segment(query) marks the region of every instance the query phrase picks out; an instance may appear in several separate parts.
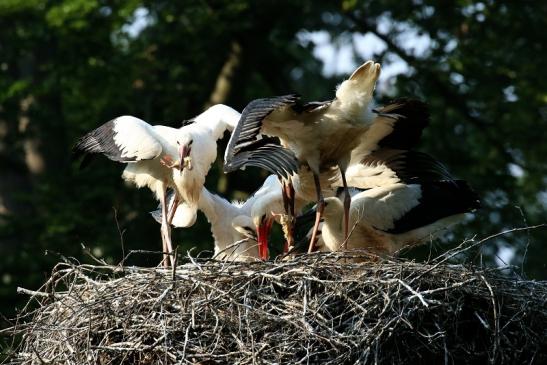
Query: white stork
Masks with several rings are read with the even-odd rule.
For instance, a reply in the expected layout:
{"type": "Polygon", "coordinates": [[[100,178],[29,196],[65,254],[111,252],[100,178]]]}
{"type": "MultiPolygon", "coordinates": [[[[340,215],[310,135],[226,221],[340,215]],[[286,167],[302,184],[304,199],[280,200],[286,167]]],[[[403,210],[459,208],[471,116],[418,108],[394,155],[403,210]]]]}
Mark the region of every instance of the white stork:
{"type": "MultiPolygon", "coordinates": [[[[164,256],[163,265],[167,265],[166,254],[172,252],[170,229],[167,215],[166,188],[174,188],[186,203],[191,206],[197,204],[201,190],[210,167],[217,155],[216,142],[226,130],[233,130],[241,114],[229,107],[221,104],[211,107],[193,119],[191,123],[178,129],[159,125],[152,126],[140,119],[130,116],[121,116],[110,121],[80,138],[74,147],[75,154],[86,154],[82,164],[83,166],[92,154],[100,153],[114,161],[126,163],[126,167],[122,175],[125,180],[132,182],[138,187],[148,187],[162,204],[164,214],[161,229],[164,256]]],[[[174,257],[170,256],[171,264],[174,264],[174,257]]]]}
{"type": "MultiPolygon", "coordinates": [[[[265,231],[269,232],[268,222],[271,226],[272,221],[266,219],[272,210],[282,212],[281,184],[275,175],[270,175],[257,191],[244,202],[235,202],[231,203],[219,196],[210,192],[204,187],[203,188],[197,208],[203,212],[211,226],[215,248],[215,257],[226,259],[246,260],[260,257],[267,258],[267,236],[263,236],[265,231]],[[252,215],[264,209],[264,214],[256,217],[252,215]],[[232,244],[241,241],[232,251],[232,244]],[[275,198],[275,205],[268,204],[275,198]]],[[[197,216],[197,210],[183,203],[175,211],[172,221],[173,226],[181,228],[193,226],[197,216]]],[[[152,216],[160,223],[161,215],[161,205],[158,210],[151,212],[152,216]]],[[[173,201],[174,194],[170,194],[168,201],[173,201]]]]}
{"type": "MultiPolygon", "coordinates": [[[[360,162],[363,157],[372,153],[392,148],[408,149],[414,147],[419,141],[422,131],[429,124],[429,112],[426,104],[418,100],[406,98],[402,98],[393,101],[382,107],[373,110],[376,115],[367,131],[360,137],[360,143],[352,152],[352,161],[360,162]]],[[[258,223],[259,243],[260,247],[267,247],[267,239],[274,218],[265,213],[273,212],[276,220],[282,224],[286,237],[294,235],[292,221],[286,222],[291,216],[281,215],[281,194],[271,194],[270,201],[264,200],[262,209],[256,208],[253,218],[258,223]],[[256,219],[261,216],[261,220],[256,219]]],[[[294,187],[293,198],[300,201],[309,202],[314,200],[316,193],[316,186],[313,173],[308,165],[301,165],[296,175],[292,176],[292,183],[294,187]]],[[[322,196],[327,197],[335,196],[337,186],[343,186],[343,181],[336,166],[329,169],[324,169],[319,176],[322,196]]],[[[350,186],[354,183],[359,186],[360,181],[352,181],[357,178],[362,179],[366,178],[367,182],[371,184],[381,184],[386,182],[381,180],[382,175],[375,175],[379,171],[368,168],[359,172],[369,174],[369,176],[355,176],[355,166],[350,166],[346,174],[350,186]]],[[[321,240],[316,240],[318,244],[317,249],[322,250],[321,240]]],[[[304,237],[300,234],[298,245],[302,245],[301,241],[304,237]]],[[[310,238],[314,231],[312,228],[310,238]]],[[[293,243],[294,239],[287,242],[293,243]]],[[[282,200],[285,204],[285,196],[282,200]]]]}
{"type": "Polygon", "coordinates": [[[293,225],[291,220],[295,213],[299,214],[307,201],[301,198],[297,191],[293,199],[293,205],[291,213],[287,215],[286,198],[283,190],[285,187],[274,175],[270,175],[266,180],[261,189],[262,193],[254,198],[250,214],[257,233],[259,251],[259,255],[262,260],[267,260],[269,256],[268,251],[268,241],[274,220],[281,225],[287,242],[284,251],[287,251],[293,242],[288,240],[292,235],[293,225]]]}
{"type": "MultiPolygon", "coordinates": [[[[352,230],[349,237],[345,239],[342,222],[343,205],[338,197],[330,197],[325,199],[324,223],[322,227],[322,240],[327,248],[332,251],[339,251],[344,240],[349,249],[364,249],[377,254],[392,254],[406,247],[422,243],[431,238],[450,225],[461,221],[465,213],[470,212],[480,207],[480,199],[464,180],[454,180],[446,170],[444,166],[430,156],[419,152],[384,149],[366,157],[358,164],[350,166],[347,172],[348,184],[358,187],[351,188],[350,223],[352,230]]],[[[306,221],[304,217],[297,219],[297,226],[300,219],[306,221]]]]}
{"type": "MultiPolygon", "coordinates": [[[[251,198],[245,202],[235,202],[231,203],[218,195],[211,193],[203,186],[197,208],[203,212],[211,226],[211,230],[214,240],[214,257],[223,260],[246,261],[257,259],[259,257],[258,250],[256,230],[250,216],[250,209],[252,202],[251,198]]],[[[181,228],[186,228],[193,225],[197,217],[197,210],[183,202],[176,209],[171,223],[174,227],[181,228]]],[[[162,211],[161,206],[155,211],[150,213],[157,221],[161,223],[162,211]]],[[[168,195],[168,201],[171,203],[176,195],[171,191],[168,195]]]]}
{"type": "MultiPolygon", "coordinates": [[[[373,119],[373,115],[369,105],[375,85],[380,73],[380,65],[372,61],[368,61],[355,70],[348,80],[344,81],[336,91],[336,98],[327,102],[316,102],[300,105],[298,96],[291,95],[255,100],[249,103],[243,112],[240,120],[231,137],[225,156],[224,171],[229,172],[247,166],[256,166],[264,168],[278,175],[287,177],[296,171],[296,161],[309,166],[313,174],[318,206],[314,230],[311,241],[313,243],[324,205],[320,181],[320,173],[338,166],[345,184],[345,171],[350,161],[351,151],[359,144],[361,136],[366,132],[373,119]],[[263,138],[262,135],[278,137],[284,147],[280,147],[270,138],[263,138]]],[[[347,233],[349,215],[349,194],[344,202],[346,229],[347,233]]],[[[309,251],[313,250],[313,244],[310,244],[309,251]]]]}

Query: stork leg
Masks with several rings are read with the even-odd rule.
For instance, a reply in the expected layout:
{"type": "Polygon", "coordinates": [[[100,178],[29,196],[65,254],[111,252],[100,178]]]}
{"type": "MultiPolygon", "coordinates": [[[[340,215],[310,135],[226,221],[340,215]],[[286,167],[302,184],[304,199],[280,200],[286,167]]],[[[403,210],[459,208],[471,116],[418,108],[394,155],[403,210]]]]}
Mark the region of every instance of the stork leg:
{"type": "Polygon", "coordinates": [[[167,223],[169,235],[168,236],[169,238],[167,248],[169,252],[170,253],[171,253],[170,257],[171,265],[173,266],[176,260],[175,261],[176,258],[172,255],[175,251],[173,250],[171,236],[172,229],[172,225],[171,225],[178,206],[180,201],[179,195],[175,193],[175,195],[172,203],[170,208],[169,209],[169,214],[167,218],[167,223]]]}
{"type": "Polygon", "coordinates": [[[294,234],[295,212],[295,192],[294,187],[292,183],[292,180],[289,180],[287,184],[287,192],[289,203],[289,215],[290,219],[289,222],[290,226],[289,227],[289,231],[288,246],[290,247],[294,246],[294,234]]]}
{"type": "Polygon", "coordinates": [[[349,211],[351,202],[351,198],[349,192],[346,179],[345,173],[341,167],[340,166],[340,171],[342,179],[344,191],[344,199],[343,203],[344,211],[344,238],[345,236],[344,245],[344,249],[347,249],[347,244],[349,233],[349,211]]]}
{"type": "Polygon", "coordinates": [[[285,237],[286,241],[284,247],[284,253],[287,253],[290,247],[294,246],[294,238],[293,234],[294,226],[294,207],[295,203],[294,190],[292,183],[290,180],[286,182],[284,180],[282,183],[282,195],[285,213],[287,217],[285,221],[285,237]]]}
{"type": "Polygon", "coordinates": [[[162,214],[161,232],[162,240],[162,248],[163,256],[162,263],[164,267],[168,267],[170,262],[173,264],[174,258],[170,255],[172,252],[171,238],[171,234],[170,227],[168,223],[168,212],[166,198],[166,192],[167,188],[165,183],[162,188],[162,193],[160,199],[161,200],[162,214]]]}
{"type": "Polygon", "coordinates": [[[315,223],[312,232],[312,234],[309,246],[308,253],[312,253],[315,248],[315,243],[321,218],[324,210],[325,204],[324,199],[320,185],[320,181],[319,176],[315,173],[313,173],[314,177],[314,181],[316,189],[317,195],[317,206],[315,223]]]}
{"type": "Polygon", "coordinates": [[[288,194],[289,198],[289,210],[292,217],[296,216],[295,215],[295,192],[294,187],[292,183],[292,180],[288,180],[290,181],[287,183],[288,194]]]}
{"type": "Polygon", "coordinates": [[[176,210],[179,204],[179,195],[177,194],[175,194],[173,201],[169,210],[168,223],[170,227],[172,222],[172,221],[174,217],[176,210]]]}

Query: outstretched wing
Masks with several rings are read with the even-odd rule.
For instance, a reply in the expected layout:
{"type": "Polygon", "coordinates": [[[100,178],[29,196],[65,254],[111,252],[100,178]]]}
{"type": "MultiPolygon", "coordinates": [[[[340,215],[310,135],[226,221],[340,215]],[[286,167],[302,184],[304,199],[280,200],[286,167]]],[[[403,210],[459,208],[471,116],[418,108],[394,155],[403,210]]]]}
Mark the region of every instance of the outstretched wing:
{"type": "Polygon", "coordinates": [[[224,172],[231,172],[246,166],[255,166],[260,167],[280,176],[287,177],[296,171],[298,166],[296,158],[293,152],[281,146],[276,139],[270,137],[266,138],[262,137],[261,132],[262,124],[265,118],[272,112],[285,107],[294,106],[300,98],[296,94],[282,96],[255,100],[249,103],[244,110],[238,123],[232,134],[225,153],[224,164],[224,172]]]}
{"type": "Polygon", "coordinates": [[[101,153],[113,161],[124,162],[136,162],[142,160],[152,159],[160,155],[162,151],[162,147],[152,126],[140,119],[130,116],[121,116],[110,121],[80,138],[73,148],[74,155],[101,153]]]}

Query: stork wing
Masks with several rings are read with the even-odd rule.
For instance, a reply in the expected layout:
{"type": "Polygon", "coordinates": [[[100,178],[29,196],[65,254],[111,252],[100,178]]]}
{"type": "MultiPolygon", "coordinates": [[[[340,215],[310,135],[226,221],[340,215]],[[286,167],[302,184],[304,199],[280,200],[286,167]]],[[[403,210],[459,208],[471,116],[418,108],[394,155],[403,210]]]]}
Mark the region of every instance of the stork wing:
{"type": "MultiPolygon", "coordinates": [[[[444,165],[429,155],[421,152],[382,148],[364,157],[360,162],[350,165],[346,172],[348,186],[360,189],[367,189],[394,184],[401,183],[410,184],[444,180],[449,181],[454,180],[444,165]]],[[[334,186],[342,186],[339,180],[334,186]]]]}
{"type": "Polygon", "coordinates": [[[194,118],[190,119],[187,119],[182,121],[181,123],[181,127],[184,127],[188,125],[194,124],[196,122],[194,118]]]}
{"type": "Polygon", "coordinates": [[[380,148],[403,149],[407,150],[415,147],[418,143],[421,137],[423,130],[429,125],[429,112],[427,104],[416,99],[402,98],[393,101],[382,107],[373,110],[377,115],[372,124],[362,138],[360,144],[352,153],[353,158],[361,159],[364,156],[380,148]]]}
{"type": "Polygon", "coordinates": [[[280,176],[287,177],[296,171],[298,166],[296,158],[293,152],[283,147],[273,138],[262,138],[261,131],[263,121],[270,113],[281,108],[295,105],[300,98],[296,95],[292,94],[283,96],[255,100],[249,103],[245,108],[237,125],[232,134],[225,153],[224,164],[224,172],[231,172],[246,166],[255,166],[263,168],[270,172],[280,176]]]}
{"type": "MultiPolygon", "coordinates": [[[[196,222],[197,216],[197,206],[193,206],[189,205],[185,202],[180,202],[176,209],[172,219],[171,224],[173,227],[184,228],[191,227],[196,222]]],[[[161,202],[155,211],[149,212],[152,217],[160,224],[162,223],[162,218],[163,212],[161,202]]],[[[171,189],[168,189],[166,199],[167,203],[167,207],[172,207],[175,196],[175,191],[171,189]]]]}
{"type": "Polygon", "coordinates": [[[110,121],[80,138],[73,148],[73,152],[77,155],[84,154],[99,153],[103,154],[111,160],[121,162],[135,162],[141,160],[145,160],[152,159],[160,155],[162,151],[162,147],[152,126],[140,119],[130,116],[121,116],[110,121]]]}
{"type": "Polygon", "coordinates": [[[453,180],[451,181],[437,181],[424,183],[420,185],[421,191],[420,203],[407,212],[401,217],[395,221],[392,228],[385,231],[394,234],[402,233],[431,224],[441,219],[460,214],[470,212],[476,209],[480,208],[481,204],[478,196],[464,180],[453,180]]]}
{"type": "Polygon", "coordinates": [[[296,112],[302,113],[306,112],[310,113],[318,111],[328,107],[332,104],[333,100],[328,100],[324,101],[317,101],[309,102],[302,104],[297,104],[292,107],[296,112]]]}
{"type": "Polygon", "coordinates": [[[393,101],[382,108],[372,110],[379,115],[374,123],[386,123],[385,118],[392,119],[391,128],[392,128],[390,133],[378,141],[378,146],[400,149],[410,149],[416,146],[421,137],[423,129],[428,126],[430,117],[428,108],[425,103],[415,99],[408,99],[404,98],[393,101]]]}
{"type": "Polygon", "coordinates": [[[380,165],[394,172],[400,182],[408,184],[445,180],[450,181],[454,179],[444,165],[433,157],[423,152],[401,150],[382,149],[364,158],[362,162],[363,167],[376,166],[380,165]]]}

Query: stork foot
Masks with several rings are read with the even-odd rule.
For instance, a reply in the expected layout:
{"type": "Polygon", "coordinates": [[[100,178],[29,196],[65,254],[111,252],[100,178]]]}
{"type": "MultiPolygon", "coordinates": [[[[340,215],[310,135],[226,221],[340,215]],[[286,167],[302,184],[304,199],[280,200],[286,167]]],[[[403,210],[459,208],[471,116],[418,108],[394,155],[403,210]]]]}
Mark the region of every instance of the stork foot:
{"type": "Polygon", "coordinates": [[[165,155],[161,157],[160,162],[162,165],[168,168],[180,168],[181,163],[179,162],[181,161],[174,161],[171,155],[165,155]]]}

